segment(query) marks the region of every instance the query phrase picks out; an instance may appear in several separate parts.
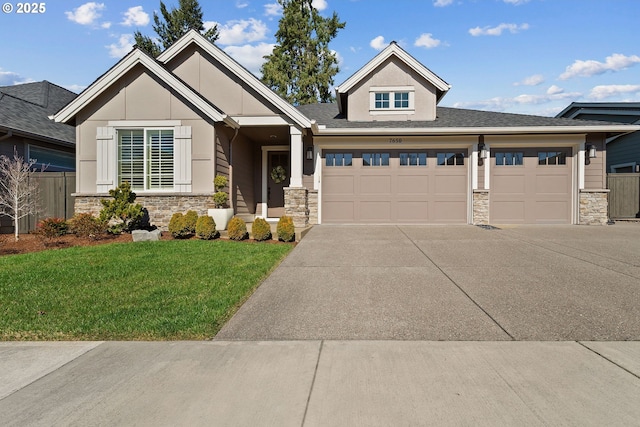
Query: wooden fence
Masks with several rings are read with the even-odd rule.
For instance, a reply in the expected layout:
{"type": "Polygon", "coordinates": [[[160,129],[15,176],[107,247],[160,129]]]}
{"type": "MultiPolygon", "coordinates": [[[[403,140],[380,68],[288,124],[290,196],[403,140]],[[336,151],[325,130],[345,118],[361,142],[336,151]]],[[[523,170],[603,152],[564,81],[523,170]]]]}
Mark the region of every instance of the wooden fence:
{"type": "MultiPolygon", "coordinates": [[[[57,217],[69,219],[74,216],[74,198],[70,195],[75,192],[75,183],[76,176],[75,172],[44,172],[35,175],[40,191],[40,205],[42,212],[39,216],[31,215],[20,220],[19,227],[21,233],[34,230],[38,221],[43,218],[53,217],[57,217]]],[[[12,220],[8,217],[4,215],[0,215],[0,233],[13,233],[13,227],[12,220]]]]}
{"type": "Polygon", "coordinates": [[[614,174],[608,174],[607,179],[610,191],[609,198],[609,217],[612,219],[619,219],[640,218],[640,173],[618,173],[614,174]]]}

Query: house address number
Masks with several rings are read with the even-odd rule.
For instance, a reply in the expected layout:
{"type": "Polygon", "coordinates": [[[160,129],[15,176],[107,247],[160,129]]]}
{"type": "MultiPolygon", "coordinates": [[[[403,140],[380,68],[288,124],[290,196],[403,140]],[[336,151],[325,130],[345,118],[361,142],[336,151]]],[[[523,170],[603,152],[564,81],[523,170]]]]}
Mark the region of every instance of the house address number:
{"type": "Polygon", "coordinates": [[[394,144],[401,144],[403,142],[402,138],[389,138],[389,143],[394,144]]]}

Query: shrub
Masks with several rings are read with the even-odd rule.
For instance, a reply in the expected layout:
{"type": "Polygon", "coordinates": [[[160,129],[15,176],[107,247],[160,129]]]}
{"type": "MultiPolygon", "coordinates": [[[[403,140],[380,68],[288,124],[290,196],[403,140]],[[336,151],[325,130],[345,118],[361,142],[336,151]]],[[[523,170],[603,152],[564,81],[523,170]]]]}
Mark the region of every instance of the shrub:
{"type": "Polygon", "coordinates": [[[168,229],[170,233],[174,238],[179,239],[187,238],[193,235],[186,224],[185,217],[182,213],[174,213],[171,218],[169,224],[168,229]]]}
{"type": "Polygon", "coordinates": [[[37,234],[46,238],[51,239],[56,237],[60,237],[67,234],[68,228],[68,224],[65,219],[61,218],[46,218],[37,223],[36,234],[37,234]]]}
{"type": "Polygon", "coordinates": [[[183,218],[185,223],[184,225],[187,230],[191,232],[191,234],[194,234],[196,230],[196,224],[198,219],[198,215],[196,211],[190,210],[188,211],[187,211],[183,218]]]}
{"type": "Polygon", "coordinates": [[[215,222],[212,217],[208,216],[202,216],[197,219],[195,230],[196,236],[201,239],[208,240],[215,239],[218,235],[215,222]]]}
{"type": "Polygon", "coordinates": [[[130,183],[125,181],[118,187],[108,191],[113,198],[112,200],[101,200],[103,207],[100,213],[100,220],[109,223],[112,219],[121,221],[110,226],[109,231],[116,234],[123,232],[129,232],[143,227],[144,214],[143,207],[139,204],[134,204],[137,195],[131,191],[130,183]]]}
{"type": "Polygon", "coordinates": [[[79,237],[87,237],[95,239],[99,238],[99,236],[105,233],[107,229],[107,224],[98,218],[88,213],[82,213],[80,214],[76,214],[69,222],[69,232],[74,234],[79,237]]]}
{"type": "Polygon", "coordinates": [[[217,175],[214,179],[214,187],[216,191],[213,196],[213,200],[214,202],[215,208],[225,208],[228,201],[228,194],[224,190],[227,185],[228,181],[226,177],[222,175],[217,175]]]}
{"type": "Polygon", "coordinates": [[[280,218],[278,222],[277,227],[278,240],[286,242],[291,242],[295,240],[295,229],[292,218],[285,215],[280,218]]]}
{"type": "Polygon", "coordinates": [[[232,240],[240,241],[248,238],[248,234],[246,225],[245,221],[235,215],[229,222],[227,227],[228,237],[232,240]]]}
{"type": "Polygon", "coordinates": [[[252,225],[252,234],[254,239],[258,241],[264,241],[272,238],[271,228],[269,224],[265,219],[261,218],[256,218],[252,225]]]}

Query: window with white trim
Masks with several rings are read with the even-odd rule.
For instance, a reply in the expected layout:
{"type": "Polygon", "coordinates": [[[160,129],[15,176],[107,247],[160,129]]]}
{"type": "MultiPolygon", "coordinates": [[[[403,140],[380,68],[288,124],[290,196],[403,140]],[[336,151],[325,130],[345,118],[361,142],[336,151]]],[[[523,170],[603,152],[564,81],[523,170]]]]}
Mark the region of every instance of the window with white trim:
{"type": "Polygon", "coordinates": [[[390,104],[389,103],[389,95],[391,95],[387,92],[378,92],[380,93],[375,93],[375,109],[388,109],[390,104]]]}
{"type": "Polygon", "coordinates": [[[402,114],[413,113],[415,109],[414,104],[414,100],[415,88],[411,86],[401,86],[399,87],[372,87],[369,89],[370,93],[370,111],[374,114],[402,114]]]}
{"type": "Polygon", "coordinates": [[[118,185],[127,180],[131,183],[132,189],[140,191],[151,190],[174,190],[174,133],[173,129],[117,129],[118,149],[118,185]]]}

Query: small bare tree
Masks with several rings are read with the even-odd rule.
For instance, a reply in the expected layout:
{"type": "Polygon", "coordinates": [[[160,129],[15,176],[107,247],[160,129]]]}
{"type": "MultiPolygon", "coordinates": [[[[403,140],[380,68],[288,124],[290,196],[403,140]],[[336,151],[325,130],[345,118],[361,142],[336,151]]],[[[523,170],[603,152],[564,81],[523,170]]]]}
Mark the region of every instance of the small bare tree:
{"type": "MultiPolygon", "coordinates": [[[[33,159],[25,160],[17,154],[16,148],[14,146],[14,154],[12,159],[4,155],[0,155],[0,214],[10,217],[14,223],[15,241],[19,240],[19,220],[27,215],[39,213],[39,193],[38,182],[32,177],[37,171],[34,166],[38,160],[33,159]]],[[[45,170],[46,166],[42,165],[41,171],[45,170]]]]}

